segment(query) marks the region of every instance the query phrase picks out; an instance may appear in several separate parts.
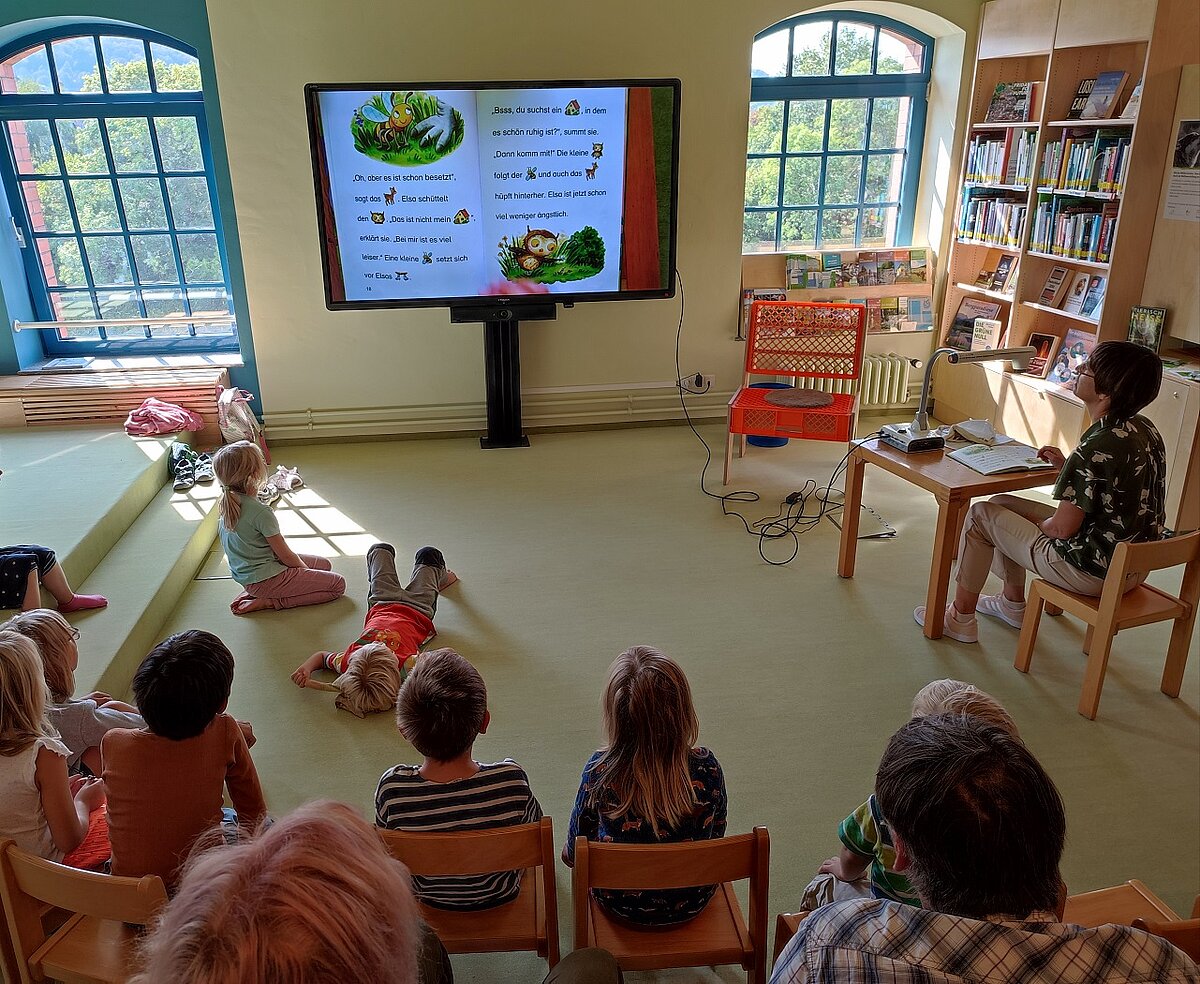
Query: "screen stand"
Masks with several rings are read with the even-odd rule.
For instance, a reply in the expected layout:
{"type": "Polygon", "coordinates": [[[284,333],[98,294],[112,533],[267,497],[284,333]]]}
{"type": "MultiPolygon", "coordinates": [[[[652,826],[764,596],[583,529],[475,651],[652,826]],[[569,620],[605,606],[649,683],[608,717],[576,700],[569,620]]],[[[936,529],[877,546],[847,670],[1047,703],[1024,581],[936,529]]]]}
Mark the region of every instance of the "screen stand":
{"type": "Polygon", "coordinates": [[[489,320],[484,323],[487,435],[479,439],[482,449],[529,447],[529,440],[522,431],[520,379],[519,323],[513,319],[503,320],[489,320]]]}

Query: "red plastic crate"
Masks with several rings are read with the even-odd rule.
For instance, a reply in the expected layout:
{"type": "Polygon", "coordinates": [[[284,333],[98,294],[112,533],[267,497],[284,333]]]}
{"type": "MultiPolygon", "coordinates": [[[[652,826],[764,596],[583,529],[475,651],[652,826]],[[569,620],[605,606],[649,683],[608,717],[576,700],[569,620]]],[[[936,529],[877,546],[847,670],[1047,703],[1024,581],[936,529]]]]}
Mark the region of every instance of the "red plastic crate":
{"type": "Polygon", "coordinates": [[[766,396],[779,390],[748,388],[739,391],[730,402],[730,433],[767,437],[794,438],[848,442],[851,438],[855,397],[848,394],[833,394],[831,405],[815,408],[778,407],[768,402],[766,396]]]}

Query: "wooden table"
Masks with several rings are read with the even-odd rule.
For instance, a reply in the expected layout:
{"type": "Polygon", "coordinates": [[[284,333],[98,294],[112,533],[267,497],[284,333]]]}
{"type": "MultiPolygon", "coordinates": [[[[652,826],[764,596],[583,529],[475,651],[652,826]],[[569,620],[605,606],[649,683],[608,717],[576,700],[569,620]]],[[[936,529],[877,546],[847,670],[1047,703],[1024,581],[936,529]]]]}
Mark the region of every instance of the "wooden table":
{"type": "Polygon", "coordinates": [[[864,474],[868,462],[934,494],[938,504],[938,514],[926,603],[924,635],[931,639],[941,638],[951,569],[966,512],[972,498],[1044,486],[1054,481],[1055,473],[1048,471],[1028,471],[986,476],[948,457],[943,450],[909,454],[873,438],[856,445],[849,458],[838,566],[839,577],[850,578],[854,573],[864,474]]]}

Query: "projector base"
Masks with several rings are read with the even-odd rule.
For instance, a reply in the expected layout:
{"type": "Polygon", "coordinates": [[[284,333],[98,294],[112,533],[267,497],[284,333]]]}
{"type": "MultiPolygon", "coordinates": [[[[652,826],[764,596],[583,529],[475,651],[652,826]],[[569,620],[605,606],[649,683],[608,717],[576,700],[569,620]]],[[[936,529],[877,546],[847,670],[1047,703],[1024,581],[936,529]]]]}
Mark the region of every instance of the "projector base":
{"type": "Polygon", "coordinates": [[[919,453],[940,450],[946,446],[944,438],[930,431],[914,431],[911,424],[904,424],[900,425],[888,424],[881,427],[881,441],[906,453],[919,453]]]}

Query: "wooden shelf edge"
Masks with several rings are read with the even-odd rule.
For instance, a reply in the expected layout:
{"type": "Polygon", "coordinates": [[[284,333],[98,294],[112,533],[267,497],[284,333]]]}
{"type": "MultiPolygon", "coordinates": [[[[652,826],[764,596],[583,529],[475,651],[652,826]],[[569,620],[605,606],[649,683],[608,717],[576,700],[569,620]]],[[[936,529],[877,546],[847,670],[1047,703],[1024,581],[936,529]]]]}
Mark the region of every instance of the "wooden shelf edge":
{"type": "Polygon", "coordinates": [[[1062,120],[1048,121],[1043,125],[1048,126],[1075,128],[1107,127],[1126,126],[1132,127],[1136,122],[1136,117],[1130,118],[1097,119],[1091,120],[1062,120]]]}
{"type": "Polygon", "coordinates": [[[1027,250],[1025,254],[1032,257],[1048,259],[1068,264],[1072,264],[1102,270],[1107,270],[1112,266],[1110,262],[1093,261],[1031,250],[1027,250]]]}
{"type": "Polygon", "coordinates": [[[1062,309],[1052,307],[1035,302],[1027,301],[1020,302],[1022,306],[1053,314],[1088,325],[1095,330],[1099,330],[1099,321],[1091,319],[1084,315],[1066,311],[1062,309]]]}
{"type": "Polygon", "coordinates": [[[965,292],[987,297],[991,299],[1005,303],[1012,303],[1014,299],[1014,295],[1005,293],[988,288],[960,282],[953,284],[956,288],[965,292]]]}

